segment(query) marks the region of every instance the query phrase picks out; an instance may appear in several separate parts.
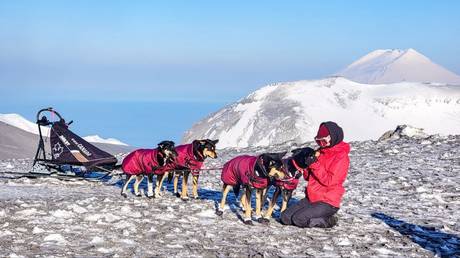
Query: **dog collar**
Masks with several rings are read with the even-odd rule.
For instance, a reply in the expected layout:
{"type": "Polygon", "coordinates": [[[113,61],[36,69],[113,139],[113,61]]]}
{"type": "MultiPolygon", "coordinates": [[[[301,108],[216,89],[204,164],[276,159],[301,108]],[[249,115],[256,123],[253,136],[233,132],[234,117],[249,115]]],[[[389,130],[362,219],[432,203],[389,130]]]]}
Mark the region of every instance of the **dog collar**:
{"type": "Polygon", "coordinates": [[[297,170],[297,171],[301,172],[305,170],[299,166],[298,165],[294,159],[292,159],[292,162],[294,166],[297,170]]]}

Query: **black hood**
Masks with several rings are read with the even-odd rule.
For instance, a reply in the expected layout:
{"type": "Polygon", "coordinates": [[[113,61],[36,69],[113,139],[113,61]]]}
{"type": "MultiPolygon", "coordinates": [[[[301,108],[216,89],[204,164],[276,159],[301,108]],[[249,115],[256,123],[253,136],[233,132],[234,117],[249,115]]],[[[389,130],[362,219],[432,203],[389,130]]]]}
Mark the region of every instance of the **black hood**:
{"type": "Polygon", "coordinates": [[[343,141],[344,137],[343,129],[334,122],[330,121],[326,122],[324,122],[320,125],[325,125],[327,128],[330,134],[331,138],[331,145],[327,148],[332,147],[343,141]]]}

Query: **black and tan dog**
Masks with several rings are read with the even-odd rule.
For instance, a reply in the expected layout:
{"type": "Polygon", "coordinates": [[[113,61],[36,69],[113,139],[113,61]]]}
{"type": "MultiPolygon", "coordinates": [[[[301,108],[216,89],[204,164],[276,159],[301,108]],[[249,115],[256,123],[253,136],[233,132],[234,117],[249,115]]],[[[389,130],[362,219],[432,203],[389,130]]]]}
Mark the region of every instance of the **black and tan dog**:
{"type": "Polygon", "coordinates": [[[161,141],[156,149],[139,149],[132,152],[127,156],[124,159],[122,163],[122,171],[126,174],[127,178],[123,186],[121,193],[122,196],[127,197],[126,191],[129,184],[134,178],[136,179],[134,186],[134,191],[136,196],[141,196],[139,189],[139,185],[146,174],[148,178],[148,192],[147,196],[150,197],[158,196],[164,180],[168,172],[174,165],[174,160],[177,155],[173,141],[161,141]],[[153,175],[157,175],[155,195],[153,193],[153,175]]]}
{"type": "Polygon", "coordinates": [[[292,156],[286,159],[283,159],[283,167],[285,174],[285,179],[275,179],[274,181],[275,191],[269,203],[269,207],[264,215],[265,218],[269,219],[273,212],[275,205],[280,194],[282,195],[282,200],[281,213],[286,209],[294,191],[297,187],[299,182],[299,178],[305,173],[307,173],[308,165],[306,164],[308,157],[315,154],[315,150],[306,146],[305,148],[296,149],[292,151],[292,156]]]}
{"type": "Polygon", "coordinates": [[[243,219],[245,224],[252,224],[252,213],[251,202],[252,190],[256,188],[256,203],[255,218],[258,222],[266,224],[269,220],[261,216],[263,197],[265,195],[268,185],[270,179],[283,179],[285,175],[283,168],[282,157],[287,153],[267,153],[256,156],[242,155],[234,158],[226,163],[223,168],[221,178],[223,182],[222,199],[219,207],[215,214],[222,215],[225,205],[227,195],[232,187],[236,196],[238,196],[240,186],[242,186],[244,191],[241,198],[241,203],[243,207],[245,214],[243,219]]]}
{"type": "MultiPolygon", "coordinates": [[[[195,140],[191,143],[175,147],[178,154],[175,160],[174,181],[173,185],[174,187],[174,194],[184,200],[188,200],[188,178],[190,173],[193,175],[193,184],[192,193],[194,198],[198,198],[198,181],[201,169],[206,158],[217,158],[216,145],[218,140],[203,139],[205,140],[195,140]],[[180,176],[182,176],[182,185],[181,194],[178,193],[178,184],[180,176]]],[[[169,173],[169,182],[173,178],[173,173],[169,173]]]]}

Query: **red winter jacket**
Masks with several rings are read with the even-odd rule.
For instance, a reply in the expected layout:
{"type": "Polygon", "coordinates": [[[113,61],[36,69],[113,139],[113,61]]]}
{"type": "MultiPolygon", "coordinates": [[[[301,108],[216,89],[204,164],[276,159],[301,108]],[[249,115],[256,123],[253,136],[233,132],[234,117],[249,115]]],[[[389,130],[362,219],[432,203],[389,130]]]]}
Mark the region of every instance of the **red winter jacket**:
{"type": "Polygon", "coordinates": [[[268,185],[268,180],[265,178],[257,177],[255,171],[255,166],[258,159],[259,158],[256,156],[242,155],[236,157],[225,163],[222,171],[221,178],[224,184],[233,186],[238,185],[249,185],[252,187],[260,189],[266,188],[268,185]]]}
{"type": "Polygon", "coordinates": [[[304,178],[309,181],[306,190],[306,194],[311,203],[319,201],[325,202],[335,207],[339,208],[340,206],[341,200],[345,192],[343,185],[347,175],[350,161],[349,160],[350,145],[342,141],[333,147],[321,149],[320,154],[317,161],[310,165],[308,170],[309,174],[304,173],[304,178]]]}
{"type": "Polygon", "coordinates": [[[123,160],[122,164],[122,168],[125,174],[132,175],[149,174],[153,173],[156,175],[161,175],[165,173],[165,171],[171,168],[171,164],[164,166],[160,166],[157,159],[158,149],[139,149],[132,152],[127,156],[123,160]]]}
{"type": "Polygon", "coordinates": [[[174,148],[178,154],[175,161],[175,168],[178,169],[182,169],[187,168],[191,170],[193,175],[199,175],[200,169],[202,168],[203,164],[204,161],[200,161],[195,158],[193,151],[193,144],[187,144],[183,145],[180,145],[174,148]]]}

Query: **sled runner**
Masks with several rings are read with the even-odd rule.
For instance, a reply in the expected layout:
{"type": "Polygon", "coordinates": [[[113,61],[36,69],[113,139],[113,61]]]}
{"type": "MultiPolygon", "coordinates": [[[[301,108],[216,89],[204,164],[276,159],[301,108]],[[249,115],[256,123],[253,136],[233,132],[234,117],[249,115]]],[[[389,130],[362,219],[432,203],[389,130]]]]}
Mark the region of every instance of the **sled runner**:
{"type": "Polygon", "coordinates": [[[112,155],[96,147],[74,133],[67,127],[74,122],[71,120],[68,124],[61,115],[50,107],[50,108],[41,109],[37,114],[37,122],[39,133],[39,141],[37,150],[34,158],[33,167],[37,164],[43,166],[50,172],[59,172],[63,173],[70,170],[70,174],[76,176],[71,172],[75,172],[75,167],[79,167],[77,175],[83,176],[90,171],[103,171],[108,173],[104,177],[112,172],[117,166],[117,159],[112,155]]]}

